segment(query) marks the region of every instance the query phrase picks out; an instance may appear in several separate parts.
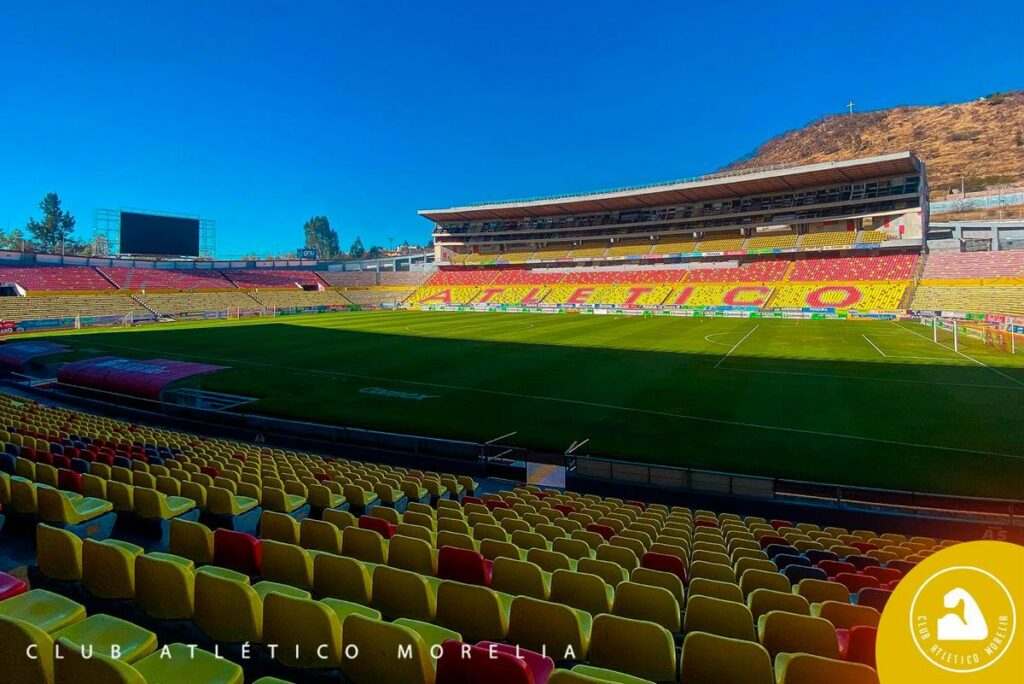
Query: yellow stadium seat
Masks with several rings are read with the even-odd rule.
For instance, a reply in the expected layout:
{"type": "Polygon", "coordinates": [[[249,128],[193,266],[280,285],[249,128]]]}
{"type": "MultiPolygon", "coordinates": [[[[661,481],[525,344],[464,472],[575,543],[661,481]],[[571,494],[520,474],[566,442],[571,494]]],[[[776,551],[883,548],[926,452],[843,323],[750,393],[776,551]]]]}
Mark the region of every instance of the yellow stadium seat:
{"type": "Polygon", "coordinates": [[[97,541],[92,539],[86,539],[83,543],[83,578],[86,589],[96,597],[108,599],[131,599],[135,597],[135,558],[143,553],[143,549],[136,545],[116,540],[97,541]]]}
{"type": "Polygon", "coordinates": [[[830,622],[821,618],[778,611],[772,611],[761,616],[758,622],[758,634],[759,640],[773,658],[778,654],[784,652],[793,653],[797,652],[814,654],[829,658],[839,658],[836,630],[830,622]]]}
{"type": "Polygon", "coordinates": [[[739,585],[731,582],[724,582],[702,578],[696,578],[690,581],[689,588],[689,595],[694,596],[698,595],[709,596],[716,598],[740,603],[744,603],[744,599],[742,591],[739,585]]]}
{"type": "Polygon", "coordinates": [[[300,588],[306,590],[311,590],[313,586],[313,559],[309,552],[296,544],[280,542],[265,538],[262,542],[262,566],[261,577],[266,580],[300,588]]]}
{"type": "Polygon", "coordinates": [[[744,604],[705,596],[691,596],[687,600],[683,627],[685,632],[701,631],[720,636],[752,641],[756,639],[752,615],[744,604]]]}
{"type": "Polygon", "coordinates": [[[810,604],[832,601],[844,602],[849,603],[850,599],[849,589],[845,586],[836,582],[813,579],[801,579],[793,590],[808,600],[810,604]]]}
{"type": "Polygon", "coordinates": [[[613,615],[634,619],[649,621],[659,625],[670,632],[679,633],[681,626],[680,606],[670,591],[661,587],[645,585],[627,581],[616,586],[614,595],[613,608],[613,615]]]}
{"type": "Polygon", "coordinates": [[[676,681],[676,652],[672,634],[664,628],[650,622],[605,614],[595,616],[592,627],[589,660],[593,665],[656,681],[676,681]]]}
{"type": "Polygon", "coordinates": [[[826,601],[822,603],[811,603],[811,614],[825,619],[832,623],[838,629],[848,629],[860,625],[877,627],[880,619],[880,613],[873,608],[866,606],[853,605],[836,601],[826,601]]]}
{"type": "Polygon", "coordinates": [[[494,590],[514,595],[528,596],[544,600],[548,598],[550,591],[551,575],[543,571],[536,564],[526,561],[505,557],[499,557],[493,561],[492,581],[491,585],[494,590]]]}
{"type": "Polygon", "coordinates": [[[507,639],[525,648],[539,652],[545,649],[549,656],[557,660],[585,660],[588,651],[592,620],[589,613],[558,604],[518,595],[512,602],[507,639]]]}
{"type": "Polygon", "coordinates": [[[436,603],[436,623],[461,633],[467,640],[474,641],[486,640],[493,641],[500,641],[505,639],[509,626],[509,616],[512,600],[512,596],[504,595],[485,587],[450,581],[443,581],[438,585],[436,603]]]}
{"type": "Polygon", "coordinates": [[[586,558],[584,558],[578,561],[577,568],[577,572],[594,574],[600,577],[607,583],[613,587],[622,582],[627,580],[629,575],[624,567],[610,561],[586,558]]]}
{"type": "Polygon", "coordinates": [[[435,576],[437,569],[437,551],[427,542],[421,539],[400,535],[395,535],[388,542],[388,565],[392,567],[407,570],[427,576],[435,576]]]}
{"type": "Polygon", "coordinates": [[[346,620],[343,632],[343,642],[345,647],[353,646],[358,649],[359,657],[344,660],[342,667],[344,674],[355,684],[375,684],[386,681],[392,681],[413,684],[434,684],[434,666],[426,643],[416,631],[404,625],[373,620],[361,615],[353,615],[346,620]],[[395,658],[400,649],[410,648],[410,657],[395,658]]]}
{"type": "Polygon", "coordinates": [[[436,613],[436,590],[429,580],[421,574],[378,564],[373,571],[372,605],[386,618],[391,619],[402,617],[429,622],[434,620],[436,613]]]}
{"type": "Polygon", "coordinates": [[[192,560],[195,564],[207,564],[213,562],[214,554],[214,541],[212,531],[207,527],[199,523],[180,519],[173,519],[170,525],[170,534],[169,549],[172,554],[192,560]]]}
{"type": "Polygon", "coordinates": [[[36,544],[37,564],[40,571],[47,578],[60,581],[81,581],[83,568],[82,549],[82,540],[76,535],[66,530],[39,523],[36,528],[36,544]]]}
{"type": "Polygon", "coordinates": [[[323,603],[312,599],[289,596],[272,591],[266,597],[264,603],[264,641],[280,646],[275,650],[275,659],[288,667],[309,669],[338,667],[341,662],[342,625],[335,612],[323,603]]]}
{"type": "Polygon", "coordinates": [[[782,653],[776,656],[775,667],[778,684],[817,684],[822,681],[831,684],[879,684],[878,675],[874,669],[866,665],[832,659],[804,653],[782,653]]]}
{"type": "Polygon", "coordinates": [[[318,595],[366,605],[370,603],[372,591],[372,576],[365,563],[355,559],[326,553],[321,553],[314,556],[314,590],[318,595]]]}
{"type": "Polygon", "coordinates": [[[194,563],[186,558],[159,552],[138,555],[135,560],[136,588],[136,600],[140,608],[151,617],[162,620],[183,620],[190,619],[194,616],[195,584],[194,563]]]}
{"type": "Polygon", "coordinates": [[[375,531],[356,527],[346,527],[342,533],[343,537],[342,548],[344,555],[369,563],[387,563],[387,546],[382,536],[375,531]]]}
{"type": "Polygon", "coordinates": [[[687,634],[684,640],[680,658],[680,680],[687,684],[775,684],[773,675],[771,658],[766,650],[759,644],[753,641],[734,639],[699,631],[687,634]]]}

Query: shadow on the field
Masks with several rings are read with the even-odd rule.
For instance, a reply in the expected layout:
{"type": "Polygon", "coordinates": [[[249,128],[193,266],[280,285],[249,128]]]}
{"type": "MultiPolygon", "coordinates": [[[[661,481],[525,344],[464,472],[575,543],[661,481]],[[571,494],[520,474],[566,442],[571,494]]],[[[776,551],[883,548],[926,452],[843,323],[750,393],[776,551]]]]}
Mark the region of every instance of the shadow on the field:
{"type": "Polygon", "coordinates": [[[64,336],[82,355],[113,354],[138,358],[184,358],[232,366],[201,381],[208,389],[263,398],[246,409],[329,423],[480,441],[515,431],[517,444],[559,453],[575,440],[589,439],[590,454],[801,479],[991,495],[1017,495],[1024,472],[1024,450],[1018,430],[1024,398],[1024,377],[1019,368],[996,370],[978,365],[913,364],[880,357],[878,361],[841,361],[726,354],[731,347],[714,348],[714,352],[664,351],[423,336],[274,323],[155,329],[64,336]]]}

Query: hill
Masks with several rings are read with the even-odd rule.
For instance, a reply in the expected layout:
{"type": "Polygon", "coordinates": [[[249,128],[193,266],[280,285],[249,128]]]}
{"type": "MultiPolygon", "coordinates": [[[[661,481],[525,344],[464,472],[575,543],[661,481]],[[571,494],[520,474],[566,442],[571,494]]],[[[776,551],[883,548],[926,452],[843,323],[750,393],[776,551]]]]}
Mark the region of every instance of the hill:
{"type": "Polygon", "coordinates": [[[1006,184],[1024,183],[1024,91],[1014,91],[964,103],[933,106],[905,106],[862,113],[826,115],[799,129],[782,134],[764,143],[749,157],[730,164],[726,170],[761,167],[775,164],[812,163],[910,150],[926,161],[933,196],[944,195],[950,187],[959,189],[963,178],[968,191],[1006,184]]]}

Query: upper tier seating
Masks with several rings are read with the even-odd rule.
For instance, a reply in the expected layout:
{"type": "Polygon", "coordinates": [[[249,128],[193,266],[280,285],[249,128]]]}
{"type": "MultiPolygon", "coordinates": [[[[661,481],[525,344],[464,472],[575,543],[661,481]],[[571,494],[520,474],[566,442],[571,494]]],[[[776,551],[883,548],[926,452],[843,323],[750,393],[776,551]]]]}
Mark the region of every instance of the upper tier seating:
{"type": "Polygon", "coordinates": [[[285,288],[298,288],[302,286],[322,286],[327,284],[313,271],[274,269],[233,269],[223,271],[224,275],[232,282],[242,289],[285,288]]]}
{"type": "Polygon", "coordinates": [[[653,244],[657,244],[646,238],[639,239],[624,239],[614,242],[608,249],[605,254],[606,257],[619,257],[628,256],[645,255],[650,252],[653,244]]]}
{"type": "Polygon", "coordinates": [[[857,232],[852,230],[848,231],[844,230],[832,230],[809,233],[802,236],[797,244],[801,248],[838,247],[849,246],[855,244],[857,240],[857,232]]]}
{"type": "Polygon", "coordinates": [[[376,271],[368,270],[362,271],[316,271],[317,275],[329,285],[333,287],[363,287],[376,286],[378,283],[378,275],[376,271]]]}
{"type": "Polygon", "coordinates": [[[129,314],[145,317],[151,317],[150,312],[128,295],[113,294],[93,295],[29,296],[0,297],[0,319],[14,321],[38,320],[98,316],[118,316],[123,317],[129,314]]]}
{"type": "Polygon", "coordinates": [[[864,230],[857,233],[858,234],[858,244],[877,243],[885,242],[891,238],[884,230],[864,230]]]}
{"type": "Polygon", "coordinates": [[[696,251],[697,239],[692,235],[686,235],[682,236],[662,236],[652,247],[650,253],[655,255],[681,253],[691,253],[696,251]]]}
{"type": "Polygon", "coordinates": [[[227,280],[220,271],[209,269],[174,269],[152,268],[104,267],[97,269],[120,287],[127,290],[217,290],[234,288],[234,284],[227,280]]]}
{"type": "Polygon", "coordinates": [[[797,232],[769,232],[757,235],[749,238],[746,245],[746,249],[751,250],[757,249],[784,248],[790,248],[795,246],[798,238],[797,232]]]}
{"type": "Polygon", "coordinates": [[[787,279],[791,282],[889,280],[905,280],[912,277],[918,256],[911,254],[887,254],[878,256],[868,256],[825,258],[815,258],[796,261],[787,279]]]}
{"type": "Polygon", "coordinates": [[[761,261],[743,265],[737,268],[695,268],[690,271],[685,281],[695,283],[749,282],[754,283],[780,281],[785,274],[790,262],[786,261],[761,261]]]}
{"type": "Polygon", "coordinates": [[[92,267],[69,266],[52,267],[48,266],[35,266],[33,267],[8,267],[0,268],[0,283],[16,283],[29,292],[92,291],[107,291],[117,289],[92,267]]]}
{"type": "Polygon", "coordinates": [[[434,271],[422,270],[424,271],[384,271],[380,272],[379,281],[379,285],[384,286],[417,286],[426,282],[434,271]]]}
{"type": "Polygon", "coordinates": [[[923,280],[953,280],[1011,278],[1024,278],[1024,249],[989,252],[933,252],[927,256],[922,275],[923,280]]]}
{"type": "Polygon", "coordinates": [[[721,233],[707,233],[701,239],[697,247],[696,251],[703,252],[714,252],[737,251],[744,249],[745,238],[741,235],[729,231],[721,233]]]}
{"type": "Polygon", "coordinates": [[[540,249],[535,250],[531,258],[537,260],[552,260],[564,258],[568,255],[568,252],[572,245],[568,243],[562,244],[552,244],[540,249]]]}
{"type": "Polygon", "coordinates": [[[434,273],[426,283],[427,286],[441,286],[482,285],[490,283],[500,271],[486,270],[441,270],[434,273]]]}
{"type": "Polygon", "coordinates": [[[597,243],[584,243],[581,246],[573,248],[567,255],[571,258],[595,258],[604,257],[609,245],[605,242],[597,243]]]}

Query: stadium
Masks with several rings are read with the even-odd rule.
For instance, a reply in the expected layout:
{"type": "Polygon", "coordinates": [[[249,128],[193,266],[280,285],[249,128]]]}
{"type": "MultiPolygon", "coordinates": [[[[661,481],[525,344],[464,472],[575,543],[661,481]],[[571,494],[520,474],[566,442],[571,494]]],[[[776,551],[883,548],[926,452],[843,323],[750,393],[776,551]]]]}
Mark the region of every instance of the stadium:
{"type": "Polygon", "coordinates": [[[419,211],[433,226],[433,258],[330,263],[309,259],[256,262],[201,258],[202,219],[133,212],[103,214],[124,254],[102,258],[7,252],[1,255],[4,387],[1,396],[0,662],[14,682],[335,681],[570,683],[877,682],[876,637],[884,608],[905,577],[935,554],[975,539],[1023,543],[1021,407],[1024,390],[1024,252],[994,239],[984,252],[930,236],[927,174],[923,161],[908,153],[736,172],[624,189],[419,211]],[[83,657],[82,643],[104,655],[83,657]]]}

